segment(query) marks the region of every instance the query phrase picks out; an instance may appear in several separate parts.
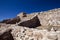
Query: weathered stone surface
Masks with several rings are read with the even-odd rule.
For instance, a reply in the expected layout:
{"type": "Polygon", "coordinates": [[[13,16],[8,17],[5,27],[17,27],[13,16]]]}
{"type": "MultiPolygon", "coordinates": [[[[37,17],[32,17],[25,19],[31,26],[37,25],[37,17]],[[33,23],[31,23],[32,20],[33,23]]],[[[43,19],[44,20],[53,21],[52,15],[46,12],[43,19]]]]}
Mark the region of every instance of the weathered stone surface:
{"type": "Polygon", "coordinates": [[[19,14],[18,14],[16,18],[8,19],[0,22],[0,40],[60,40],[60,7],[59,9],[55,9],[47,11],[41,12],[36,12],[31,14],[27,14],[23,12],[19,14]],[[12,31],[11,31],[8,29],[12,29],[12,31]],[[13,36],[13,37],[12,38],[12,36],[13,36]]]}
{"type": "Polygon", "coordinates": [[[27,15],[25,12],[22,12],[20,13],[16,16],[20,17],[20,19],[21,21],[28,16],[27,15]]]}
{"type": "Polygon", "coordinates": [[[17,16],[22,17],[27,17],[26,13],[24,12],[19,13],[17,16]]]}
{"type": "Polygon", "coordinates": [[[43,30],[41,30],[30,28],[18,26],[14,27],[14,30],[12,32],[12,34],[15,40],[53,40],[60,39],[59,36],[60,38],[60,31],[54,31],[53,27],[50,31],[49,31],[45,29],[43,30]]]}
{"type": "Polygon", "coordinates": [[[1,23],[11,24],[15,24],[19,22],[20,20],[20,18],[18,17],[14,17],[16,18],[8,19],[4,20],[0,22],[1,23]]]}
{"type": "MultiPolygon", "coordinates": [[[[47,29],[40,30],[42,29],[33,28],[29,28],[20,26],[15,25],[11,25],[11,26],[6,29],[6,30],[11,29],[12,29],[12,32],[11,33],[14,39],[15,40],[56,40],[56,39],[60,40],[60,31],[55,31],[52,27],[49,32],[47,29]]],[[[10,32],[11,31],[6,31],[7,32],[3,32],[3,34],[0,35],[6,36],[8,36],[10,32]],[[6,33],[6,34],[5,35],[5,33],[6,33]]],[[[1,40],[3,40],[1,39],[6,37],[2,37],[0,36],[1,40]]],[[[11,37],[7,37],[9,38],[11,37]]],[[[1,32],[1,31],[0,30],[0,32],[1,32]]],[[[10,40],[11,40],[12,39],[10,39],[10,40]]]]}
{"type": "Polygon", "coordinates": [[[11,30],[9,30],[5,32],[1,35],[0,36],[0,40],[14,40],[12,34],[11,35],[11,30]]]}
{"type": "Polygon", "coordinates": [[[52,25],[53,26],[60,26],[60,8],[56,9],[50,10],[47,11],[41,12],[40,13],[38,16],[39,19],[41,23],[41,25],[46,26],[52,25]]]}
{"type": "Polygon", "coordinates": [[[17,25],[22,26],[23,26],[31,28],[35,28],[36,27],[41,26],[40,22],[37,16],[35,16],[35,17],[27,21],[22,22],[19,24],[17,25]]]}

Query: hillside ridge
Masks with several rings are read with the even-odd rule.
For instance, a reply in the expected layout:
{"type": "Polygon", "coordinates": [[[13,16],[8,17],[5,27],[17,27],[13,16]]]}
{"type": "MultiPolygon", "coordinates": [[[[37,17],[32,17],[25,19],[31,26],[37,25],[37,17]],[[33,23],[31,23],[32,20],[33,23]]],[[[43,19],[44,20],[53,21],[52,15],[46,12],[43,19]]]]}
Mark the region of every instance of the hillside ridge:
{"type": "Polygon", "coordinates": [[[60,40],[60,8],[56,8],[58,9],[54,9],[46,11],[36,12],[29,14],[28,14],[24,12],[19,13],[16,17],[8,19],[7,19],[0,21],[0,40],[60,40]]]}

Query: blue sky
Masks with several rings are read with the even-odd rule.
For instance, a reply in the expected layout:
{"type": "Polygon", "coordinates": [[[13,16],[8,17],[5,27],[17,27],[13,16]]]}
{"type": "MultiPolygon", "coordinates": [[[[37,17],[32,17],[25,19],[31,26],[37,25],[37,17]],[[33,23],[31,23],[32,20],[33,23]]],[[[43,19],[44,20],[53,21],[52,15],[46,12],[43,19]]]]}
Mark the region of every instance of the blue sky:
{"type": "Polygon", "coordinates": [[[28,13],[37,12],[44,11],[56,8],[60,8],[60,0],[0,0],[0,20],[2,20],[8,18],[12,18],[16,16],[19,12],[24,12],[28,13]]]}

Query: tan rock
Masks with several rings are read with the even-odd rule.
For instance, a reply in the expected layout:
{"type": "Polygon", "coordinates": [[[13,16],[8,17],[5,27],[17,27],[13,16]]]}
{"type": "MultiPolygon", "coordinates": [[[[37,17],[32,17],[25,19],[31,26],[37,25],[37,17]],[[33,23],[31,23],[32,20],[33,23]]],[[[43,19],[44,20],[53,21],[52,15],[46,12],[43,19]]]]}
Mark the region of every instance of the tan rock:
{"type": "Polygon", "coordinates": [[[5,40],[8,39],[12,37],[13,39],[12,40],[60,40],[60,8],[57,9],[52,9],[52,10],[44,11],[44,12],[35,12],[35,13],[27,14],[23,12],[17,15],[17,18],[12,18],[12,19],[4,20],[4,21],[0,22],[0,40],[6,39],[5,40]],[[22,23],[24,26],[18,25],[19,24],[22,23]],[[13,30],[11,32],[7,32],[8,30],[13,30]],[[38,24],[41,24],[41,25],[38,25],[38,24]],[[3,36],[1,36],[2,34],[3,36]],[[40,23],[37,22],[40,22],[40,23]],[[10,36],[12,36],[10,37],[10,36]],[[5,38],[7,38],[5,39],[5,38]],[[21,19],[21,20],[20,19],[21,19]],[[18,22],[17,22],[18,21],[18,22]],[[23,22],[23,23],[22,22],[23,22]],[[26,26],[25,25],[26,25],[26,26]],[[6,32],[6,33],[5,33],[6,32]],[[10,34],[11,34],[11,35],[10,34]],[[10,35],[10,36],[9,36],[10,35]]]}

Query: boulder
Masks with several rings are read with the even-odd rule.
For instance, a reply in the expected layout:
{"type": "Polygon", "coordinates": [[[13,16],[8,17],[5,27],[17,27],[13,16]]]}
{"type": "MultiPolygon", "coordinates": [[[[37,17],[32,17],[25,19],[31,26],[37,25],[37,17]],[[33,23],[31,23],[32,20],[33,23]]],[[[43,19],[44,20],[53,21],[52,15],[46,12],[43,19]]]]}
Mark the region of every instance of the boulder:
{"type": "Polygon", "coordinates": [[[1,35],[0,36],[0,40],[14,40],[12,34],[11,35],[11,30],[5,32],[1,35]]]}
{"type": "Polygon", "coordinates": [[[25,19],[27,17],[27,13],[23,12],[20,13],[16,16],[20,17],[20,19],[21,21],[25,19]]]}
{"type": "Polygon", "coordinates": [[[15,24],[19,22],[20,20],[20,18],[18,17],[14,17],[16,18],[8,19],[4,20],[0,22],[1,23],[11,24],[15,24]]]}
{"type": "Polygon", "coordinates": [[[35,17],[27,21],[22,22],[19,24],[17,25],[22,26],[23,26],[31,28],[35,28],[36,27],[41,26],[40,22],[37,16],[35,16],[35,17]]]}
{"type": "Polygon", "coordinates": [[[17,16],[22,17],[27,17],[26,13],[24,12],[19,13],[17,16]]]}

